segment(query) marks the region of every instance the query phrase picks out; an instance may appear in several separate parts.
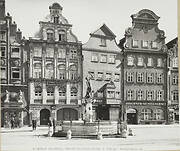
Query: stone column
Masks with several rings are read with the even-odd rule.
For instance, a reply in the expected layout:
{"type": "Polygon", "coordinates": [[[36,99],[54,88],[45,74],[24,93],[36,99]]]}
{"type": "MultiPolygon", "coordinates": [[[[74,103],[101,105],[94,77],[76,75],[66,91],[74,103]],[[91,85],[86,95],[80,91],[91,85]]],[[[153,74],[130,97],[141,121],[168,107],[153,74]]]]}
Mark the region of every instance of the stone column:
{"type": "Polygon", "coordinates": [[[42,96],[43,102],[43,104],[46,104],[47,96],[46,83],[43,83],[42,86],[42,94],[43,98],[42,96]]]}
{"type": "Polygon", "coordinates": [[[54,90],[55,94],[55,104],[59,104],[58,99],[59,101],[59,93],[58,86],[55,86],[55,92],[54,90]]]}
{"type": "Polygon", "coordinates": [[[58,31],[59,30],[55,29],[55,41],[59,41],[59,38],[58,31]]]}
{"type": "Polygon", "coordinates": [[[66,85],[66,104],[70,104],[71,95],[70,86],[70,82],[67,82],[66,85]]]}
{"type": "Polygon", "coordinates": [[[43,30],[43,40],[47,40],[47,33],[45,27],[43,30]]]}
{"type": "Polygon", "coordinates": [[[30,99],[30,104],[34,104],[34,90],[35,92],[34,87],[34,83],[30,82],[32,83],[29,83],[29,91],[30,97],[29,95],[30,99]]]}

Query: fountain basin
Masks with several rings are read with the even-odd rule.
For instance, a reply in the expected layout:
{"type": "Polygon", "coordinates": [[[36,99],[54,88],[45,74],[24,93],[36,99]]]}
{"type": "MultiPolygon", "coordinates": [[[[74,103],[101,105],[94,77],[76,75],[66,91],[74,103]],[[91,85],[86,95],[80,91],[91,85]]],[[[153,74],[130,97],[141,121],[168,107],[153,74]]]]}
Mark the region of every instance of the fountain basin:
{"type": "Polygon", "coordinates": [[[99,126],[99,129],[102,133],[102,135],[108,135],[117,134],[117,121],[101,121],[98,126],[98,122],[97,121],[93,122],[86,122],[84,125],[84,121],[71,121],[73,122],[67,121],[63,121],[62,127],[62,131],[60,132],[67,133],[68,130],[71,129],[72,135],[73,136],[84,136],[93,135],[97,135],[98,129],[99,126]]]}

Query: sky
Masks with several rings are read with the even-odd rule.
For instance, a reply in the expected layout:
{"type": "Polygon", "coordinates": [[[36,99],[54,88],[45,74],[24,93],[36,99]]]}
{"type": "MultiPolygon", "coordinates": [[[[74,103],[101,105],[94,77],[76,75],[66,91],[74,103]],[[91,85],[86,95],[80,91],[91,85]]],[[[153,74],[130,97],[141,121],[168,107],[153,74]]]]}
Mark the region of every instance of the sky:
{"type": "Polygon", "coordinates": [[[54,2],[58,2],[63,8],[62,15],[67,19],[69,23],[73,25],[72,29],[73,33],[77,36],[79,41],[83,43],[87,42],[89,38],[89,34],[97,29],[105,23],[111,30],[116,36],[117,43],[124,37],[125,29],[132,26],[132,21],[130,15],[138,13],[142,9],[149,9],[153,11],[157,15],[160,17],[158,25],[160,29],[165,31],[166,38],[166,42],[168,42],[176,37],[177,37],[177,23],[178,25],[177,16],[177,0],[6,0],[6,12],[9,12],[13,19],[21,30],[23,34],[26,38],[31,37],[38,31],[39,27],[39,21],[43,21],[45,17],[49,14],[49,6],[53,4],[54,2]]]}

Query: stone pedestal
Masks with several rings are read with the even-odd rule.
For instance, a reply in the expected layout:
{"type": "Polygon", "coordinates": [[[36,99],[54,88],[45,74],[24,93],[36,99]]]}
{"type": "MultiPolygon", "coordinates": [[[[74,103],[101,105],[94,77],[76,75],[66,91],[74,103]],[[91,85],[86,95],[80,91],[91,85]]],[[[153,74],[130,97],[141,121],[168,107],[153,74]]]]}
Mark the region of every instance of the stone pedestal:
{"type": "Polygon", "coordinates": [[[71,136],[72,134],[71,130],[68,130],[67,133],[67,139],[71,139],[73,137],[71,136]]]}
{"type": "Polygon", "coordinates": [[[127,138],[127,133],[126,129],[123,129],[121,134],[122,138],[127,138]]]}
{"type": "Polygon", "coordinates": [[[99,140],[103,139],[102,132],[99,130],[97,134],[97,139],[99,140]]]}

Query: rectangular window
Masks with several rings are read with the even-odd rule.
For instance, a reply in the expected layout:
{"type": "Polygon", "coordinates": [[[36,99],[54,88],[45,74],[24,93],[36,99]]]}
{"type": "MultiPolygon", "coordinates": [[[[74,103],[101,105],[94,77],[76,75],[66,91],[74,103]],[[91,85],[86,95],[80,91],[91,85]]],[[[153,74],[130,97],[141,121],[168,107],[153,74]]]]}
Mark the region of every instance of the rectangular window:
{"type": "Polygon", "coordinates": [[[104,79],[103,78],[103,72],[98,72],[97,78],[100,80],[104,79]]]}
{"type": "Polygon", "coordinates": [[[109,55],[109,63],[115,63],[115,55],[109,55]]]}
{"type": "Polygon", "coordinates": [[[133,98],[133,91],[132,90],[128,90],[127,93],[127,100],[132,100],[133,98]]]}
{"type": "Polygon", "coordinates": [[[138,82],[142,83],[143,81],[143,73],[137,73],[137,82],[138,82]]]}
{"type": "Polygon", "coordinates": [[[112,74],[110,73],[106,73],[106,80],[111,80],[112,76],[112,74]]]}
{"type": "Polygon", "coordinates": [[[119,81],[120,79],[120,74],[116,73],[115,74],[115,81],[119,81]]]}
{"type": "Polygon", "coordinates": [[[143,58],[142,57],[138,57],[138,61],[137,65],[139,66],[143,66],[143,58]]]}
{"type": "Polygon", "coordinates": [[[105,55],[101,54],[100,61],[102,63],[106,63],[107,61],[107,55],[105,55]]]}
{"type": "Polygon", "coordinates": [[[101,46],[106,46],[106,39],[102,38],[101,39],[101,46]]]}
{"type": "Polygon", "coordinates": [[[4,31],[0,31],[0,41],[6,41],[6,32],[4,31]]]}
{"type": "Polygon", "coordinates": [[[71,80],[75,80],[77,76],[77,74],[75,73],[71,73],[71,77],[70,75],[71,79],[71,80]]]}
{"type": "Polygon", "coordinates": [[[148,62],[147,65],[148,67],[152,67],[153,65],[153,59],[152,58],[148,58],[148,62]]]}
{"type": "Polygon", "coordinates": [[[137,100],[142,100],[143,98],[143,91],[142,90],[138,90],[137,95],[137,100]]]}
{"type": "Polygon", "coordinates": [[[61,49],[59,49],[58,52],[58,58],[65,58],[66,56],[65,50],[61,49]]]}
{"type": "Polygon", "coordinates": [[[34,57],[41,57],[42,55],[42,48],[40,47],[34,47],[34,57]]]}
{"type": "Polygon", "coordinates": [[[138,47],[138,40],[134,40],[134,38],[132,42],[132,47],[138,47]]]}
{"type": "Polygon", "coordinates": [[[11,57],[14,58],[20,58],[20,52],[19,48],[12,48],[11,51],[12,49],[11,53],[11,57]]]}
{"type": "Polygon", "coordinates": [[[174,68],[178,68],[178,57],[174,57],[172,60],[173,65],[172,63],[172,65],[174,68]]]}
{"type": "Polygon", "coordinates": [[[163,83],[163,75],[161,74],[157,74],[157,83],[163,83]]]}
{"type": "Polygon", "coordinates": [[[71,96],[75,96],[73,97],[77,96],[77,92],[73,91],[71,91],[71,96]]]}
{"type": "Polygon", "coordinates": [[[143,49],[144,48],[148,48],[148,41],[144,41],[143,39],[142,44],[143,49]]]}
{"type": "Polygon", "coordinates": [[[7,78],[6,73],[6,68],[1,68],[1,79],[6,79],[7,78]]]}
{"type": "Polygon", "coordinates": [[[92,53],[91,60],[93,62],[98,62],[98,54],[96,53],[92,53]]]}
{"type": "Polygon", "coordinates": [[[163,91],[158,91],[157,94],[157,100],[159,101],[163,100],[163,91]]]}
{"type": "Polygon", "coordinates": [[[134,58],[132,56],[128,56],[127,59],[127,65],[129,66],[133,66],[134,64],[134,58]]]}
{"type": "Polygon", "coordinates": [[[50,57],[53,58],[54,56],[54,48],[48,47],[47,46],[46,53],[46,57],[50,57]]]}
{"type": "Polygon", "coordinates": [[[173,91],[173,101],[178,101],[179,100],[178,97],[178,91],[173,91]]]}
{"type": "Polygon", "coordinates": [[[59,91],[59,96],[63,97],[66,96],[66,92],[64,91],[59,91]]]}
{"type": "Polygon", "coordinates": [[[37,70],[38,69],[35,69],[34,74],[34,78],[41,78],[41,69],[37,70]]]}
{"type": "Polygon", "coordinates": [[[42,91],[35,91],[35,96],[42,96],[42,91]]]}
{"type": "Polygon", "coordinates": [[[113,91],[108,91],[107,96],[107,98],[114,98],[115,96],[115,92],[113,91]]]}
{"type": "Polygon", "coordinates": [[[162,67],[162,58],[158,58],[157,61],[157,67],[162,67]]]}
{"type": "Polygon", "coordinates": [[[156,49],[157,47],[157,42],[153,41],[152,44],[152,48],[156,49]]]}
{"type": "Polygon", "coordinates": [[[178,76],[177,75],[173,75],[172,84],[174,85],[178,85],[178,76]]]}
{"type": "Polygon", "coordinates": [[[6,52],[5,54],[6,48],[7,47],[0,47],[0,57],[7,57],[5,56],[6,52]]]}
{"type": "Polygon", "coordinates": [[[53,40],[54,38],[54,34],[50,32],[48,32],[47,35],[47,40],[53,40]]]}
{"type": "Polygon", "coordinates": [[[153,91],[147,91],[147,100],[151,101],[152,99],[153,101],[153,91]]]}
{"type": "Polygon", "coordinates": [[[127,82],[133,82],[133,73],[129,72],[127,74],[127,82]]]}
{"type": "Polygon", "coordinates": [[[88,73],[90,77],[91,80],[94,80],[95,78],[95,73],[93,71],[89,71],[88,73]]]}
{"type": "Polygon", "coordinates": [[[153,73],[147,73],[147,83],[153,83],[153,73]]]}
{"type": "Polygon", "coordinates": [[[12,79],[20,79],[20,69],[18,68],[12,68],[12,79]]]}
{"type": "Polygon", "coordinates": [[[120,99],[120,92],[116,92],[116,98],[119,99],[120,99]]]}
{"type": "Polygon", "coordinates": [[[59,23],[59,17],[54,17],[54,23],[59,23]]]}
{"type": "Polygon", "coordinates": [[[59,79],[62,80],[66,79],[65,78],[65,73],[60,73],[59,75],[59,79]]]}

